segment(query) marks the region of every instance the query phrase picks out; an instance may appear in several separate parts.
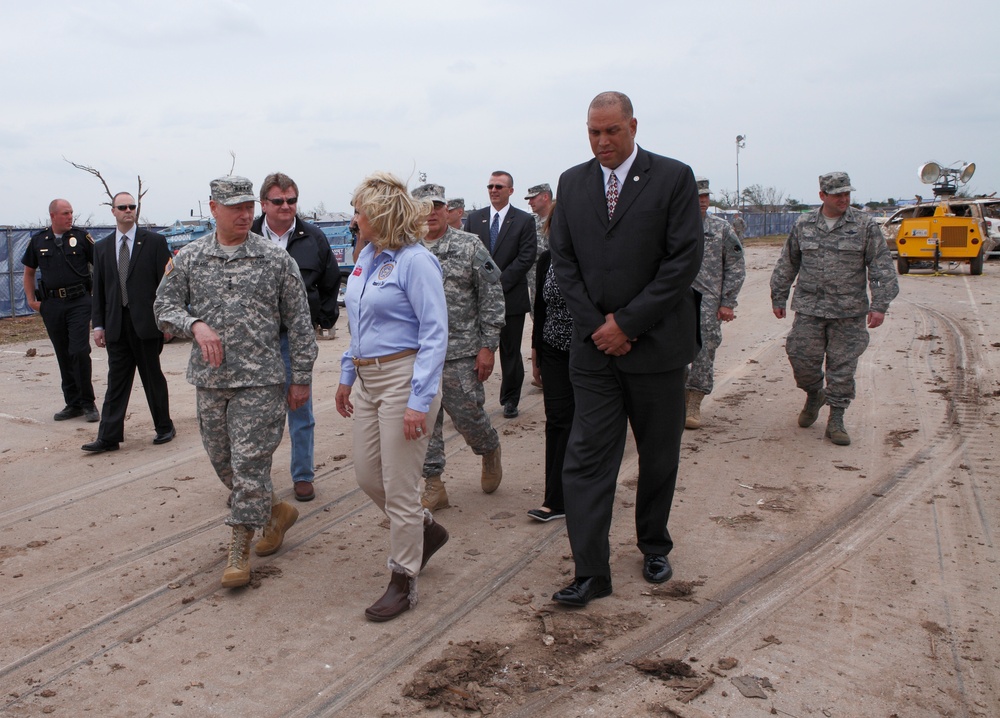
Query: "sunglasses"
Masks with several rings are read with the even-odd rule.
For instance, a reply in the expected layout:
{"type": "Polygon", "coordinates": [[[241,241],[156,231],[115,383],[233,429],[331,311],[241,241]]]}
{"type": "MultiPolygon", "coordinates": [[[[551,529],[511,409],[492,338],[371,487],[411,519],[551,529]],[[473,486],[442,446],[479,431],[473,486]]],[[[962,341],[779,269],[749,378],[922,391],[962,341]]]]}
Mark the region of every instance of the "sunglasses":
{"type": "Polygon", "coordinates": [[[291,206],[296,205],[299,197],[292,197],[287,199],[281,198],[271,199],[273,198],[268,198],[268,201],[274,205],[280,207],[286,203],[291,206]]]}
{"type": "Polygon", "coordinates": [[[136,204],[124,204],[120,205],[116,205],[116,209],[120,211],[132,210],[136,210],[137,206],[136,204]]]}
{"type": "Polygon", "coordinates": [[[491,184],[487,185],[487,190],[499,190],[506,189],[508,188],[504,185],[496,184],[491,184]]]}

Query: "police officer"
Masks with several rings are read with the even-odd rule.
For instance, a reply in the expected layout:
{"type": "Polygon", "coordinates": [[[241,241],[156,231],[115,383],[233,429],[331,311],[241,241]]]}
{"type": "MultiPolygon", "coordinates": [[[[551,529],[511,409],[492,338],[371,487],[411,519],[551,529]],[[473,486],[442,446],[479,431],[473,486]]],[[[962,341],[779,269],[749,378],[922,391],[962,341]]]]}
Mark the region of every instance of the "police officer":
{"type": "Polygon", "coordinates": [[[88,232],[72,225],[74,209],[66,199],[54,199],[49,206],[51,227],[33,236],[22,258],[24,291],[30,308],[40,313],[54,349],[60,371],[65,407],[54,415],[56,422],[82,416],[89,422],[100,421],[91,378],[90,335],[91,299],[93,252],[94,240],[88,232]],[[40,284],[36,291],[36,273],[41,271],[40,284]]]}
{"type": "Polygon", "coordinates": [[[241,587],[250,581],[249,544],[256,530],[264,530],[254,552],[262,556],[278,551],[285,533],[299,516],[295,507],[274,497],[270,473],[273,453],[281,441],[285,420],[285,408],[296,410],[309,398],[313,364],[318,351],[303,282],[297,265],[288,252],[250,231],[255,199],[251,182],[244,177],[228,176],[211,181],[211,209],[217,229],[187,246],[175,259],[159,285],[153,309],[161,330],[194,339],[186,378],[196,386],[197,412],[204,446],[220,480],[231,490],[231,512],[225,523],[233,528],[228,561],[221,580],[224,587],[241,587]],[[291,380],[287,390],[279,336],[282,327],[286,328],[290,352],[291,380]]]}
{"type": "Polygon", "coordinates": [[[492,493],[500,486],[502,475],[500,439],[484,408],[485,396],[483,384],[493,371],[500,333],[505,321],[505,306],[499,270],[484,246],[475,235],[455,229],[448,224],[448,211],[444,188],[435,184],[426,184],[412,190],[412,197],[432,201],[433,207],[427,221],[429,231],[422,242],[440,261],[448,314],[448,347],[442,375],[442,397],[423,467],[425,487],[421,500],[423,506],[432,511],[449,506],[449,499],[441,476],[445,466],[443,430],[444,412],[448,412],[456,428],[476,455],[482,456],[481,487],[485,493],[492,493]]]}

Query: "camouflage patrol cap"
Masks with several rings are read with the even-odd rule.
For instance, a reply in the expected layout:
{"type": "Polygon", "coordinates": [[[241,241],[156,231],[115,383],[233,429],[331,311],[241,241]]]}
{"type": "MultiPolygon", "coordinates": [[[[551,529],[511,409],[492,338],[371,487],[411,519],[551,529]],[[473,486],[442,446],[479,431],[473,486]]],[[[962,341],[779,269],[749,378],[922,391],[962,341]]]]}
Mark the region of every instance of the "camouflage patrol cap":
{"type": "Polygon", "coordinates": [[[699,195],[707,195],[711,194],[709,187],[709,179],[702,177],[696,177],[696,183],[699,195]]]}
{"type": "Polygon", "coordinates": [[[230,206],[256,201],[256,197],[253,192],[253,186],[251,181],[244,177],[230,175],[212,180],[210,184],[211,192],[211,199],[221,205],[230,206]]]}
{"type": "Polygon", "coordinates": [[[435,184],[424,184],[412,190],[411,194],[414,199],[426,199],[443,204],[447,204],[445,197],[445,187],[435,184]]]}
{"type": "Polygon", "coordinates": [[[460,209],[465,210],[465,205],[464,198],[454,198],[447,201],[447,209],[450,210],[456,209],[460,209]]]}
{"type": "Polygon", "coordinates": [[[836,194],[852,192],[856,190],[851,185],[849,177],[846,172],[831,172],[819,176],[820,191],[829,194],[836,194]]]}
{"type": "Polygon", "coordinates": [[[542,193],[547,193],[551,196],[552,192],[551,188],[548,183],[543,183],[541,184],[530,187],[524,199],[527,200],[533,198],[542,193]]]}

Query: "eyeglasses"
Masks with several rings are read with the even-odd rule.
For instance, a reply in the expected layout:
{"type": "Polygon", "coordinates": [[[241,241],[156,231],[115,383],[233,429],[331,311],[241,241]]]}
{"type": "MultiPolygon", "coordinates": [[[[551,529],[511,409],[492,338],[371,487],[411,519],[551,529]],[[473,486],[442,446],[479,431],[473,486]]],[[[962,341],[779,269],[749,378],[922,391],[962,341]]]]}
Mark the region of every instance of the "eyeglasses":
{"type": "Polygon", "coordinates": [[[124,204],[120,205],[116,205],[116,209],[120,211],[132,210],[136,210],[137,206],[136,204],[124,204]]]}
{"type": "Polygon", "coordinates": [[[291,206],[296,205],[299,197],[291,197],[286,199],[284,198],[268,198],[267,202],[268,201],[274,205],[279,207],[284,205],[286,203],[291,206]]]}
{"type": "Polygon", "coordinates": [[[498,190],[507,189],[509,188],[504,185],[496,184],[491,184],[487,185],[487,190],[498,190]]]}

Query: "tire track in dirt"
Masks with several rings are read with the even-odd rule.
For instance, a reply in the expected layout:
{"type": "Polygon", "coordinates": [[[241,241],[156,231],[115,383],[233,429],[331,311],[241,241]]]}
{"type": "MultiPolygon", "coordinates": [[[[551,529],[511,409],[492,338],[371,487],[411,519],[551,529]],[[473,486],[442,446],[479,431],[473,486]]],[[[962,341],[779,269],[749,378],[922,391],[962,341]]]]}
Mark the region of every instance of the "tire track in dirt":
{"type": "MultiPolygon", "coordinates": [[[[651,655],[720,655],[739,638],[752,634],[757,623],[826,579],[838,566],[878,537],[890,523],[924,495],[935,479],[934,462],[950,464],[964,456],[981,432],[963,433],[961,425],[982,426],[978,383],[962,369],[976,360],[963,324],[929,306],[913,304],[924,322],[940,328],[952,351],[944,353],[951,361],[941,367],[939,354],[926,353],[926,372],[950,389],[945,420],[933,432],[929,442],[912,452],[900,467],[873,483],[870,491],[860,497],[802,539],[753,570],[735,579],[711,596],[702,596],[704,603],[663,628],[637,640],[608,660],[577,676],[574,685],[561,686],[535,695],[504,716],[523,718],[572,712],[571,700],[584,691],[619,695],[630,690],[623,685],[637,686],[647,681],[627,665],[651,655]]],[[[974,702],[966,692],[966,671],[953,645],[950,670],[954,678],[954,687],[967,709],[974,702]]],[[[978,512],[986,532],[990,527],[984,511],[978,512]]],[[[951,615],[948,596],[944,596],[946,614],[951,615]]],[[[942,551],[938,535],[937,556],[942,551]]]]}

